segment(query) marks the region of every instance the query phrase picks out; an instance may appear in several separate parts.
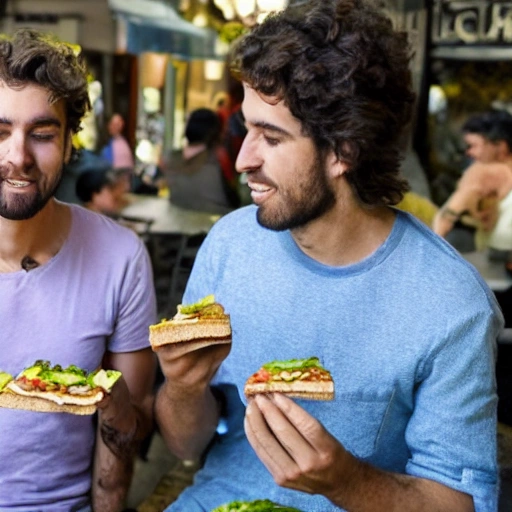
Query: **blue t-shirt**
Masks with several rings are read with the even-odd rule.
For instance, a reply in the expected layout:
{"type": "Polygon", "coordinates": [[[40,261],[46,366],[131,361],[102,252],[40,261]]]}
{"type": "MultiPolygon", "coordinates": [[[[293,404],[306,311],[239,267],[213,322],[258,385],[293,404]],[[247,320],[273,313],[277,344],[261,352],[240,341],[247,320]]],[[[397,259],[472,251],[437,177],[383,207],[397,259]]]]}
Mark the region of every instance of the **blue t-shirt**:
{"type": "Polygon", "coordinates": [[[475,270],[446,243],[407,213],[397,212],[394,227],[383,245],[363,261],[344,267],[329,267],[308,257],[296,245],[290,233],[267,230],[256,223],[256,207],[246,207],[223,218],[213,228],[199,252],[183,301],[188,304],[212,292],[231,316],[233,335],[232,350],[213,380],[227,395],[226,431],[217,438],[193,484],[168,510],[188,512],[205,511],[236,499],[269,499],[310,512],[326,512],[340,510],[325,498],[279,487],[251,448],[243,431],[244,405],[243,387],[246,379],[264,363],[272,360],[318,356],[335,380],[335,400],[330,402],[299,401],[300,405],[316,418],[355,456],[385,470],[431,479],[474,496],[476,512],[489,512],[497,510],[496,396],[494,371],[497,336],[504,322],[493,295],[475,270]]]}

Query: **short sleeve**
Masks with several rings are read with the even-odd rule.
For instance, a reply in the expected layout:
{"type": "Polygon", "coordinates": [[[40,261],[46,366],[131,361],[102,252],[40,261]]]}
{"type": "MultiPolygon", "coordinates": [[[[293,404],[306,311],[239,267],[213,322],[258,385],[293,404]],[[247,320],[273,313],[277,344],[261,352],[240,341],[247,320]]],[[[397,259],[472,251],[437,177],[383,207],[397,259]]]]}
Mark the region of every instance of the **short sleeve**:
{"type": "Polygon", "coordinates": [[[108,343],[108,350],[112,352],[128,352],[142,349],[149,346],[149,325],[156,322],[156,300],[150,259],[146,249],[142,242],[138,240],[137,248],[132,258],[127,263],[119,296],[118,313],[114,331],[108,343]]]}
{"type": "Polygon", "coordinates": [[[405,469],[408,474],[437,481],[447,486],[474,496],[475,512],[492,512],[497,510],[498,484],[497,451],[497,399],[495,379],[489,377],[494,375],[497,335],[501,327],[499,315],[486,312],[476,314],[460,323],[457,329],[450,329],[447,339],[422,370],[421,384],[417,388],[414,411],[406,431],[406,441],[412,455],[405,469]]]}

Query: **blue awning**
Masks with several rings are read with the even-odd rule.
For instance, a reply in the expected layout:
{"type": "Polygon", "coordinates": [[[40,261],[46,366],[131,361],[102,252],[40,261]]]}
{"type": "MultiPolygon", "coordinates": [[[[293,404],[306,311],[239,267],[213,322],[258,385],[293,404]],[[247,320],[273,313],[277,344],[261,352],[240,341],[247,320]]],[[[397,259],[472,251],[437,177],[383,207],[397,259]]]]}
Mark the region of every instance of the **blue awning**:
{"type": "Polygon", "coordinates": [[[125,0],[109,0],[109,7],[126,25],[126,51],[135,54],[147,52],[170,53],[177,57],[185,60],[202,59],[223,59],[223,56],[215,55],[215,41],[218,33],[210,29],[197,27],[180,17],[172,7],[153,0],[133,0],[129,2],[125,0]]]}

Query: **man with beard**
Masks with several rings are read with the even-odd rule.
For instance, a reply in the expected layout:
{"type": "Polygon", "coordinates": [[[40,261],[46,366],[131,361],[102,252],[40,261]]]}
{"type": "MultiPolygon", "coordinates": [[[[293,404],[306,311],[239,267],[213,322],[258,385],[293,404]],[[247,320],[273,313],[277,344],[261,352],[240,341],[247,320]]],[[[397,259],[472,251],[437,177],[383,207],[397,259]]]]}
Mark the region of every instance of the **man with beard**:
{"type": "Polygon", "coordinates": [[[169,511],[201,512],[235,500],[268,499],[309,512],[347,511],[413,511],[489,512],[497,509],[496,396],[494,381],[495,341],[503,321],[494,297],[479,276],[451,247],[411,215],[394,209],[408,187],[399,174],[399,145],[414,104],[406,34],[394,31],[390,20],[363,0],[325,0],[296,4],[263,22],[242,38],[233,49],[232,67],[244,83],[245,95],[242,108],[248,131],[236,163],[239,172],[246,173],[254,204],[225,216],[213,228],[200,249],[182,302],[191,303],[212,292],[232,318],[232,346],[212,346],[184,354],[171,345],[157,352],[166,380],[156,396],[156,416],[169,447],[181,458],[203,458],[205,464],[169,511]],[[244,398],[244,381],[267,361],[305,358],[317,356],[334,377],[334,401],[294,401],[277,393],[244,398]]]}
{"type": "Polygon", "coordinates": [[[150,265],[144,246],[131,231],[102,216],[75,205],[58,202],[53,196],[62,174],[63,165],[71,158],[71,136],[79,130],[81,118],[89,108],[86,68],[70,47],[28,29],[0,42],[0,328],[3,346],[0,355],[0,370],[15,375],[39,359],[63,366],[75,365],[89,371],[102,367],[121,371],[123,376],[114,387],[110,395],[98,405],[98,414],[93,416],[0,409],[0,428],[2,435],[0,446],[0,510],[5,511],[121,511],[130,482],[134,454],[139,440],[143,439],[152,426],[152,385],[156,363],[148,343],[148,326],[156,318],[150,265]]]}

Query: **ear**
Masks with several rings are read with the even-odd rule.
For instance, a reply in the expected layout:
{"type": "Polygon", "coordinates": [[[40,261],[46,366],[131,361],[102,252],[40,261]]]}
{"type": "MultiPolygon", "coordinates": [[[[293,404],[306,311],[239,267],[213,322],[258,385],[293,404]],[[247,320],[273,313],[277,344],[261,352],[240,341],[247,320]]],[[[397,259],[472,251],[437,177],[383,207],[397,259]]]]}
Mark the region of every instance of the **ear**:
{"type": "Polygon", "coordinates": [[[327,156],[326,164],[328,171],[329,176],[334,179],[336,179],[344,175],[348,170],[348,164],[344,161],[339,159],[337,155],[331,150],[327,156]]]}

